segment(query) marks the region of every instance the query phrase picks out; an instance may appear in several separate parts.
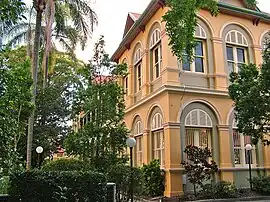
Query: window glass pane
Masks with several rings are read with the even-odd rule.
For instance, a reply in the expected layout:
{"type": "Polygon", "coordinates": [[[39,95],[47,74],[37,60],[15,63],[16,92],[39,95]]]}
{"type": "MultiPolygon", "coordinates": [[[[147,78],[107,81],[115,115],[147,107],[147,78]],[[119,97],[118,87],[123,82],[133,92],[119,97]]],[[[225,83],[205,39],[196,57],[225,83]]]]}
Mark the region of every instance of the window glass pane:
{"type": "Polygon", "coordinates": [[[141,65],[139,65],[137,66],[138,74],[138,78],[142,77],[141,76],[141,65]]]}
{"type": "Polygon", "coordinates": [[[231,47],[226,47],[227,56],[227,60],[229,60],[234,61],[233,52],[233,48],[231,47]]]}
{"type": "Polygon", "coordinates": [[[155,63],[159,62],[159,53],[157,52],[159,52],[157,47],[154,51],[154,61],[155,63]]]}
{"type": "Polygon", "coordinates": [[[204,70],[203,63],[203,58],[200,58],[196,57],[195,60],[195,72],[202,72],[203,74],[204,70]]]}
{"type": "Polygon", "coordinates": [[[232,62],[228,62],[228,73],[230,76],[230,73],[234,72],[234,63],[232,62]]]}
{"type": "Polygon", "coordinates": [[[240,48],[237,48],[237,55],[238,63],[245,63],[245,60],[244,49],[240,48]]]}
{"type": "Polygon", "coordinates": [[[186,56],[183,56],[182,62],[182,66],[183,70],[188,71],[192,70],[191,69],[190,66],[190,62],[188,60],[186,56]]]}
{"type": "Polygon", "coordinates": [[[234,149],[234,160],[236,165],[239,164],[241,164],[241,149],[234,149]]]}
{"type": "Polygon", "coordinates": [[[158,62],[155,66],[156,72],[156,78],[158,78],[160,73],[159,70],[159,64],[158,62]]]}
{"type": "Polygon", "coordinates": [[[197,42],[197,44],[195,48],[195,55],[198,56],[203,56],[203,49],[202,42],[197,42]]]}
{"type": "Polygon", "coordinates": [[[235,130],[233,130],[233,137],[234,147],[241,147],[241,138],[240,140],[241,135],[235,130]]]}

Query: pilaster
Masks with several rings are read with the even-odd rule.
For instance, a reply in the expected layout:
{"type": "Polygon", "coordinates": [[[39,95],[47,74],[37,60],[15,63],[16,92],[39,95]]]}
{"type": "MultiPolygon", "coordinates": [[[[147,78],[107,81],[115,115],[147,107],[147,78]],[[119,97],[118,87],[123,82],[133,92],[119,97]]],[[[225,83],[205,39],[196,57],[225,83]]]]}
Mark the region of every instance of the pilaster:
{"type": "MultiPolygon", "coordinates": [[[[220,158],[219,167],[222,168],[231,168],[233,167],[232,160],[232,150],[230,145],[232,145],[231,142],[231,140],[229,132],[229,125],[218,125],[219,143],[219,148],[220,158]]],[[[234,182],[234,177],[233,172],[223,171],[221,171],[220,176],[221,179],[219,180],[234,182]]]]}

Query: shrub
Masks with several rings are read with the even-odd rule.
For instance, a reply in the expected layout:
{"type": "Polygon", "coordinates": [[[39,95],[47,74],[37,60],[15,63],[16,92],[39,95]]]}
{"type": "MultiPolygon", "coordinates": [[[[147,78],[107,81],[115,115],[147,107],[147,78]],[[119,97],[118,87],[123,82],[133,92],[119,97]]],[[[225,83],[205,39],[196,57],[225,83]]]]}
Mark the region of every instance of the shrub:
{"type": "Polygon", "coordinates": [[[253,190],[261,194],[268,195],[270,194],[270,176],[258,176],[260,177],[256,177],[252,178],[252,180],[253,190]]]}
{"type": "MultiPolygon", "coordinates": [[[[131,180],[131,168],[128,166],[122,164],[118,164],[118,165],[110,167],[108,170],[107,177],[108,182],[111,182],[116,183],[116,193],[117,201],[128,201],[128,196],[131,180]]],[[[134,166],[132,170],[133,172],[133,182],[134,194],[137,195],[141,195],[142,189],[142,172],[140,168],[136,168],[134,166]]]]}
{"type": "Polygon", "coordinates": [[[8,176],[4,176],[0,178],[0,194],[7,194],[9,185],[9,177],[8,176]]]}
{"type": "Polygon", "coordinates": [[[76,159],[60,159],[58,160],[52,161],[46,164],[42,167],[42,170],[47,171],[79,171],[86,170],[87,166],[83,161],[76,159]]]}
{"type": "Polygon", "coordinates": [[[153,197],[157,196],[163,196],[163,193],[165,189],[164,185],[165,177],[164,173],[160,168],[160,164],[159,160],[156,160],[156,159],[152,161],[147,165],[143,165],[142,169],[143,177],[143,194],[146,194],[144,195],[153,197]]]}
{"type": "Polygon", "coordinates": [[[106,179],[104,175],[99,173],[93,172],[64,171],[59,172],[57,171],[53,171],[49,172],[40,170],[34,170],[27,172],[19,172],[15,173],[10,176],[10,186],[9,190],[10,200],[15,202],[19,201],[36,202],[44,202],[51,201],[49,202],[62,201],[72,202],[77,201],[104,201],[104,194],[106,190],[106,179]]]}
{"type": "Polygon", "coordinates": [[[202,186],[204,181],[210,180],[213,174],[219,170],[215,161],[211,160],[210,164],[208,159],[212,157],[211,151],[206,147],[207,148],[200,148],[196,146],[191,145],[187,145],[184,151],[186,155],[187,159],[187,161],[183,161],[182,164],[183,165],[189,181],[193,184],[194,188],[194,192],[195,196],[197,195],[196,190],[196,186],[198,185],[202,186]]]}
{"type": "Polygon", "coordinates": [[[234,198],[238,196],[237,194],[237,190],[234,184],[233,184],[229,182],[221,181],[216,183],[212,183],[206,184],[201,186],[202,189],[200,191],[198,195],[201,199],[208,199],[227,198],[234,198]]]}

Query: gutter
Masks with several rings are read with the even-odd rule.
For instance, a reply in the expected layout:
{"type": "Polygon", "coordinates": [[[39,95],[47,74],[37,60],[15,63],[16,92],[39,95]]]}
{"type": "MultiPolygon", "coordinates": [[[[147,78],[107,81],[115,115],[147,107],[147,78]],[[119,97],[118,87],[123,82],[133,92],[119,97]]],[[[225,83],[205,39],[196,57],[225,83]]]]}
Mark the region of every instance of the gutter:
{"type": "Polygon", "coordinates": [[[248,9],[234,6],[232,5],[220,2],[218,2],[218,7],[225,10],[229,10],[235,12],[243,14],[247,14],[254,17],[261,18],[267,21],[270,21],[270,15],[268,15],[265,13],[258,11],[248,9]]]}
{"type": "MultiPolygon", "coordinates": [[[[126,45],[129,45],[136,36],[141,30],[140,29],[141,26],[145,24],[142,23],[146,20],[146,18],[153,10],[154,6],[158,5],[158,3],[163,3],[161,4],[165,5],[165,0],[151,0],[151,1],[140,17],[133,25],[124,37],[121,42],[119,46],[112,56],[111,59],[115,62],[119,62],[117,61],[122,53],[127,49],[126,45]]],[[[218,2],[218,7],[221,9],[234,12],[235,13],[239,13],[243,15],[248,15],[253,17],[257,20],[263,20],[267,22],[270,22],[270,14],[265,13],[261,12],[260,11],[259,9],[255,10],[252,10],[244,8],[238,7],[228,4],[222,2],[218,2]]]]}

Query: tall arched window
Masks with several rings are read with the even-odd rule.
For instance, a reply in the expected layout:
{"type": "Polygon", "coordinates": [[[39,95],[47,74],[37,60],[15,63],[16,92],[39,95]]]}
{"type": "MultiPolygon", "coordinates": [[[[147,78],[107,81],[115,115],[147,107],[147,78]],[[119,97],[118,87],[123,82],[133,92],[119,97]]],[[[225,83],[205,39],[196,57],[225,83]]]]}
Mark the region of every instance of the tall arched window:
{"type": "Polygon", "coordinates": [[[206,47],[206,41],[207,37],[206,33],[204,29],[201,25],[196,26],[195,35],[197,42],[197,44],[194,50],[194,53],[195,57],[193,62],[191,63],[188,61],[186,56],[184,55],[182,63],[182,69],[185,71],[196,72],[203,73],[205,72],[206,58],[206,51],[205,53],[206,47]]]}
{"type": "Polygon", "coordinates": [[[262,38],[261,45],[263,50],[265,50],[267,48],[267,44],[269,44],[270,42],[270,31],[267,32],[267,34],[266,32],[262,38]]]}
{"type": "MultiPolygon", "coordinates": [[[[233,139],[234,159],[234,163],[236,167],[246,167],[248,164],[248,152],[245,148],[246,143],[247,144],[251,144],[251,137],[249,136],[245,136],[238,132],[237,129],[237,123],[235,119],[234,119],[232,124],[233,132],[233,139]]],[[[251,153],[251,164],[256,164],[256,153],[255,146],[253,146],[253,149],[251,153]]]]}
{"type": "Polygon", "coordinates": [[[150,62],[152,70],[151,71],[152,75],[151,80],[153,80],[159,77],[160,76],[161,66],[162,57],[161,54],[161,34],[160,29],[155,29],[151,34],[150,42],[149,46],[150,54],[150,62]]]}
{"type": "Polygon", "coordinates": [[[142,82],[142,52],[141,48],[137,48],[137,50],[135,52],[133,60],[135,77],[135,92],[137,92],[141,90],[142,82]]]}
{"type": "Polygon", "coordinates": [[[152,137],[152,144],[153,152],[152,154],[154,159],[159,159],[160,161],[161,168],[163,168],[165,164],[165,159],[164,134],[164,130],[162,125],[163,123],[163,119],[161,114],[159,113],[157,113],[153,116],[152,121],[151,129],[152,137]]]}
{"type": "Polygon", "coordinates": [[[227,63],[229,76],[231,72],[237,72],[240,70],[241,66],[242,65],[248,62],[247,52],[248,45],[248,41],[246,37],[240,31],[234,30],[230,30],[232,31],[228,32],[226,36],[225,37],[226,43],[227,63]]]}
{"type": "Polygon", "coordinates": [[[203,148],[208,147],[211,151],[212,145],[211,141],[212,137],[212,125],[213,127],[212,121],[209,115],[204,111],[200,109],[194,109],[188,113],[185,119],[186,136],[185,141],[186,139],[186,146],[191,145],[203,148]]]}
{"type": "MultiPolygon", "coordinates": [[[[124,78],[123,76],[123,80],[122,83],[123,81],[123,86],[125,95],[128,95],[128,76],[127,74],[124,78]]],[[[129,65],[127,63],[127,59],[126,58],[122,61],[122,65],[123,64],[129,65]]]]}
{"type": "Polygon", "coordinates": [[[135,165],[138,166],[142,166],[143,164],[143,141],[142,143],[143,139],[143,130],[142,123],[139,119],[135,124],[134,131],[134,137],[136,141],[135,154],[135,165]]]}

